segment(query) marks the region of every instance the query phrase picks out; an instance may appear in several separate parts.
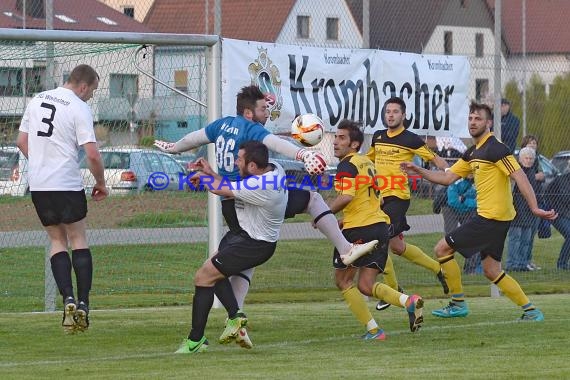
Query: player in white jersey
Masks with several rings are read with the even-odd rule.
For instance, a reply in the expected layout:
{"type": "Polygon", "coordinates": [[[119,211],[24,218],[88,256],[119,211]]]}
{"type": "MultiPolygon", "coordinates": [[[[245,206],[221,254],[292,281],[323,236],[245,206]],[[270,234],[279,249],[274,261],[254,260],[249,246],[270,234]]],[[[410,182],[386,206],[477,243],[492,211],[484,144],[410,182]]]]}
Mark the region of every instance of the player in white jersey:
{"type": "Polygon", "coordinates": [[[91,253],[87,243],[86,228],[87,202],[79,166],[79,146],[83,147],[90,170],[96,181],[91,197],[97,201],[104,199],[108,194],[104,178],[104,168],[97,145],[93,125],[93,119],[90,108],[86,103],[91,98],[99,83],[99,76],[93,68],[87,65],[79,65],[72,70],[66,83],[61,87],[37,94],[28,104],[21,122],[17,143],[19,148],[29,161],[28,168],[29,185],[33,202],[40,220],[50,239],[50,259],[52,271],[60,293],[64,299],[63,327],[66,332],[84,331],[89,325],[89,293],[91,288],[93,267],[91,253]],[[77,286],[77,298],[74,297],[71,273],[72,267],[75,273],[77,286]],[[68,245],[72,250],[71,259],[68,253],[68,245]]]}
{"type": "Polygon", "coordinates": [[[204,332],[216,289],[220,283],[229,288],[220,300],[228,312],[228,322],[218,342],[225,344],[234,340],[245,348],[252,347],[240,343],[239,336],[241,330],[247,323],[247,318],[239,308],[237,300],[226,278],[262,264],[271,258],[275,251],[280,229],[284,219],[288,198],[285,173],[281,165],[268,161],[268,148],[260,141],[248,141],[240,145],[236,162],[241,178],[237,181],[229,182],[214,172],[204,159],[197,160],[197,164],[200,171],[196,177],[208,176],[211,184],[206,188],[214,194],[235,198],[235,209],[241,231],[229,230],[221,241],[217,253],[206,261],[194,276],[195,289],[192,311],[192,329],[176,353],[193,353],[205,350],[209,346],[204,332]]]}

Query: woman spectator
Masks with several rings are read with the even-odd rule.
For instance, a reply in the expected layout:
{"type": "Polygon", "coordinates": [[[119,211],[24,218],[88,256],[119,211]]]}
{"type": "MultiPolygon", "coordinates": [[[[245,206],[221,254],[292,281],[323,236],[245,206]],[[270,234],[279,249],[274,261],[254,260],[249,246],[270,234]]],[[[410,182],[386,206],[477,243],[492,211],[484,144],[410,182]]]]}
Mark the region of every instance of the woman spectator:
{"type": "MultiPolygon", "coordinates": [[[[512,220],[508,234],[508,255],[505,268],[509,271],[529,271],[536,270],[530,266],[531,259],[533,236],[536,230],[536,219],[516,184],[513,193],[513,201],[516,212],[516,217],[512,220]]],[[[529,147],[525,147],[520,150],[518,159],[522,169],[525,173],[536,194],[537,190],[537,183],[535,175],[536,173],[534,165],[536,158],[535,150],[529,147]]]]}

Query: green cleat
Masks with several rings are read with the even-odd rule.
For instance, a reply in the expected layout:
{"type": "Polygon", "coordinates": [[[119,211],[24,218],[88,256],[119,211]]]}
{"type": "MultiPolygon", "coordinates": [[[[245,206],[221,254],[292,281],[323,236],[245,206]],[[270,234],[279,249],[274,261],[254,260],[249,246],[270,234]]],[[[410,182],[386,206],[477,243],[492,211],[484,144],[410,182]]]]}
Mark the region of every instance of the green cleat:
{"type": "Polygon", "coordinates": [[[467,305],[465,301],[457,302],[459,301],[451,301],[448,306],[438,309],[432,311],[432,315],[443,318],[466,317],[469,313],[467,305]]]}
{"type": "Polygon", "coordinates": [[[208,341],[204,335],[197,343],[189,339],[185,339],[179,348],[174,352],[177,354],[185,354],[198,353],[206,351],[208,347],[208,341]]]}
{"type": "Polygon", "coordinates": [[[234,318],[227,320],[225,328],[222,334],[219,339],[219,344],[226,344],[231,342],[231,341],[236,339],[239,333],[240,328],[247,326],[247,319],[246,315],[242,312],[238,312],[234,318]]]}
{"type": "Polygon", "coordinates": [[[538,309],[536,308],[534,309],[525,311],[521,317],[520,318],[521,321],[532,321],[537,322],[544,321],[544,316],[542,312],[538,309]]]}

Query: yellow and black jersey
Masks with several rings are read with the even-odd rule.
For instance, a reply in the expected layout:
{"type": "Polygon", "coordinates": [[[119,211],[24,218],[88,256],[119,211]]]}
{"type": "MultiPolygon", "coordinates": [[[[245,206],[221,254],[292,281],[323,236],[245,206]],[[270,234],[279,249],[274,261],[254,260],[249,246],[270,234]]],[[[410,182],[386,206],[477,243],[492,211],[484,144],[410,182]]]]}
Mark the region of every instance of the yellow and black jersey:
{"type": "Polygon", "coordinates": [[[380,209],[382,196],[380,189],[382,185],[375,176],[374,164],[366,156],[358,154],[351,154],[344,157],[339,163],[337,167],[337,174],[335,178],[335,188],[339,194],[353,196],[351,202],[343,209],[344,219],[344,228],[362,227],[381,222],[390,223],[390,218],[380,209]]]}
{"type": "Polygon", "coordinates": [[[477,144],[469,148],[463,155],[450,169],[454,173],[464,178],[470,173],[474,173],[474,183],[477,190],[477,214],[485,218],[501,221],[511,221],[516,214],[513,204],[510,179],[510,174],[521,168],[507,146],[497,140],[490,132],[477,144]]]}
{"type": "Polygon", "coordinates": [[[416,154],[426,161],[430,161],[435,158],[435,154],[425,143],[420,137],[402,127],[394,132],[387,129],[375,132],[372,139],[372,145],[367,155],[375,164],[376,172],[380,175],[384,176],[388,182],[383,194],[384,197],[390,196],[394,196],[405,200],[410,199],[410,191],[406,175],[400,168],[401,162],[411,162],[416,154]]]}

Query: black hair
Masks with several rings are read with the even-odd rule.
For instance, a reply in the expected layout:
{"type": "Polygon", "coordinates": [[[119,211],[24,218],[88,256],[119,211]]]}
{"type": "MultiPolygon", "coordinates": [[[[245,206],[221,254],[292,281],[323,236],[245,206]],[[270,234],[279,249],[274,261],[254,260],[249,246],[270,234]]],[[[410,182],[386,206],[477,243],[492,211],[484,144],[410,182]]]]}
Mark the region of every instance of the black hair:
{"type": "Polygon", "coordinates": [[[406,113],[406,105],[404,101],[399,97],[390,97],[384,104],[384,108],[382,109],[385,109],[388,104],[398,104],[400,107],[403,115],[404,114],[406,113]]]}
{"type": "Polygon", "coordinates": [[[493,120],[493,113],[491,109],[487,104],[479,103],[472,101],[469,108],[469,113],[473,113],[477,111],[483,111],[486,115],[487,120],[493,120]]]}
{"type": "Polygon", "coordinates": [[[349,132],[349,136],[350,142],[354,142],[354,141],[358,142],[358,147],[355,149],[359,150],[362,144],[364,139],[364,135],[361,129],[361,124],[357,122],[346,119],[343,119],[337,127],[338,130],[343,129],[341,130],[346,130],[349,132]]]}
{"type": "Polygon", "coordinates": [[[261,142],[253,140],[244,142],[240,145],[239,149],[244,151],[244,160],[246,165],[253,161],[259,169],[266,168],[269,164],[269,154],[267,146],[261,142]]]}
{"type": "Polygon", "coordinates": [[[237,95],[236,114],[239,115],[243,115],[246,108],[253,112],[255,110],[257,101],[265,99],[264,95],[257,85],[249,85],[241,88],[237,95]]]}

